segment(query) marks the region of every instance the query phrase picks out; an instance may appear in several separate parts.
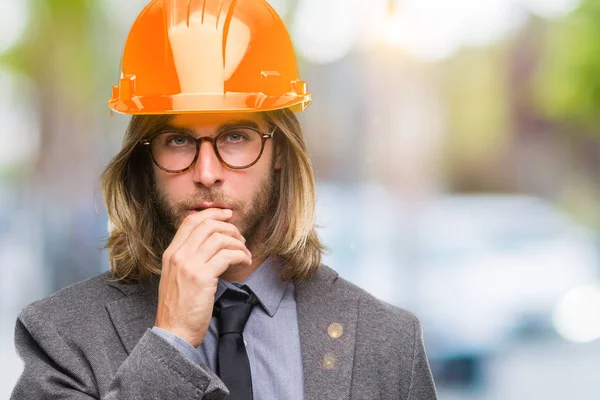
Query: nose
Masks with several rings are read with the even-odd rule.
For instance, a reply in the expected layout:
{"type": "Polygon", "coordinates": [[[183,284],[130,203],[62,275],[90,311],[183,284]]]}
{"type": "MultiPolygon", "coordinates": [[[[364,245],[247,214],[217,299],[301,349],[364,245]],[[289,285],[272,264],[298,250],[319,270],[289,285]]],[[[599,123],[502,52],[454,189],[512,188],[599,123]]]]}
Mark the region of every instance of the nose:
{"type": "Polygon", "coordinates": [[[200,184],[208,188],[222,183],[223,166],[216,155],[212,142],[205,140],[200,145],[198,158],[192,170],[193,179],[195,183],[200,184]]]}

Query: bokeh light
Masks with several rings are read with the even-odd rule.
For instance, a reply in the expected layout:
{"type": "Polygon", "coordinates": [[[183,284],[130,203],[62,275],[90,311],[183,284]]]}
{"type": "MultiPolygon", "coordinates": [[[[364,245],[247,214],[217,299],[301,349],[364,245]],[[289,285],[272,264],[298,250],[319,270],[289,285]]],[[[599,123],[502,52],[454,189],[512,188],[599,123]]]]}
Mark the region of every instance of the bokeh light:
{"type": "Polygon", "coordinates": [[[596,284],[577,287],[567,292],[557,305],[554,314],[554,322],[557,332],[564,338],[573,342],[580,343],[590,342],[600,338],[600,285],[596,284]]]}
{"type": "Polygon", "coordinates": [[[3,0],[0,15],[0,54],[1,54],[16,44],[23,36],[27,28],[28,20],[28,14],[29,10],[27,1],[21,0],[3,0]]]}
{"type": "Polygon", "coordinates": [[[355,9],[352,5],[356,0],[330,0],[326,1],[316,0],[300,0],[292,24],[292,33],[296,48],[308,61],[318,64],[330,63],[340,59],[350,52],[360,29],[356,22],[355,9]]]}

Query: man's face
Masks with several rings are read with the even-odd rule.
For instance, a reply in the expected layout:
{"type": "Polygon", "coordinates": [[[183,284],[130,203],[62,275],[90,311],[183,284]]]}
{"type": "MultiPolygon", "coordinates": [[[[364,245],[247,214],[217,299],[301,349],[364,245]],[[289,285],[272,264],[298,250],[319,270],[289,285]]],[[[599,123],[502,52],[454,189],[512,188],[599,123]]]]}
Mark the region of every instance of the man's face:
{"type": "MultiPolygon", "coordinates": [[[[252,234],[266,215],[273,190],[273,170],[280,168],[279,163],[273,160],[273,141],[270,139],[266,141],[263,153],[257,163],[247,169],[235,170],[222,165],[215,153],[213,143],[206,141],[202,143],[197,161],[189,170],[179,174],[164,172],[153,163],[156,195],[159,208],[166,218],[177,229],[186,216],[201,209],[216,207],[233,209],[233,214],[228,222],[233,223],[245,237],[252,234]]],[[[185,129],[197,137],[216,137],[225,125],[247,125],[252,122],[257,124],[261,133],[271,132],[270,128],[260,113],[233,113],[231,114],[183,114],[175,116],[169,125],[176,129],[185,129]]]]}

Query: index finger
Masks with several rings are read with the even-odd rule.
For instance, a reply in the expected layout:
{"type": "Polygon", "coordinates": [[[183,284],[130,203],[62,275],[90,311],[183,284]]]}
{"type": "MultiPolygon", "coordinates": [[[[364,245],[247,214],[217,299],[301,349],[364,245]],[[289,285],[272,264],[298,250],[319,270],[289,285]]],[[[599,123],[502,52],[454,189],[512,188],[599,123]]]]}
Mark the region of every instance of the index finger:
{"type": "Polygon", "coordinates": [[[197,226],[205,220],[210,219],[225,221],[232,216],[232,210],[228,209],[210,208],[188,215],[182,222],[169,246],[170,250],[177,250],[187,239],[196,226],[197,226]]]}

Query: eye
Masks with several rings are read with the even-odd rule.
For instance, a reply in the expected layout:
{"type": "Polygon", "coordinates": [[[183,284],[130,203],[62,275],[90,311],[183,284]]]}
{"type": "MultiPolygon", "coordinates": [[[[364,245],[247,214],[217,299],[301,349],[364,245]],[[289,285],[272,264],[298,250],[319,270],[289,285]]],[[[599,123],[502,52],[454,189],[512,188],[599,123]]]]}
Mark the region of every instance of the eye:
{"type": "Polygon", "coordinates": [[[182,146],[186,145],[190,143],[190,138],[185,135],[183,135],[173,134],[167,138],[166,143],[167,145],[178,146],[182,146]]]}
{"type": "Polygon", "coordinates": [[[225,136],[225,140],[230,143],[238,143],[247,140],[247,136],[243,133],[239,132],[230,132],[232,133],[227,133],[225,136]]]}

